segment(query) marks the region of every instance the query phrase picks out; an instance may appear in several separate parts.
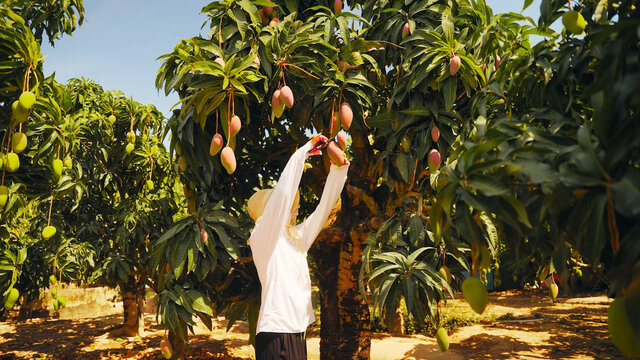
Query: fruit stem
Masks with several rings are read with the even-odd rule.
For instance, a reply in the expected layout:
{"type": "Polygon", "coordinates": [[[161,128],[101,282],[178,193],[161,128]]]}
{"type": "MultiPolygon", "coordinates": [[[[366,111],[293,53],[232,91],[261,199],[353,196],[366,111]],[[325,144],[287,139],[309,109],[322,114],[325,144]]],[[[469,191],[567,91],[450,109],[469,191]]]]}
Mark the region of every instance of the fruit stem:
{"type": "Polygon", "coordinates": [[[476,269],[476,259],[475,255],[476,253],[476,249],[475,244],[472,244],[472,269],[471,276],[474,277],[475,277],[476,269]]]}
{"type": "Polygon", "coordinates": [[[52,209],[53,199],[53,193],[52,191],[50,198],[50,206],[48,215],[48,219],[47,226],[51,225],[50,224],[50,221],[52,209]]]}
{"type": "Polygon", "coordinates": [[[572,7],[571,0],[568,0],[568,7],[570,11],[572,11],[572,7]]]}
{"type": "Polygon", "coordinates": [[[394,43],[382,40],[372,40],[374,41],[382,43],[385,43],[396,47],[403,50],[405,49],[405,47],[398,45],[394,43]]]}
{"type": "Polygon", "coordinates": [[[219,117],[219,113],[217,109],[216,112],[216,133],[218,133],[218,129],[219,117]]]}
{"type": "MultiPolygon", "coordinates": [[[[283,66],[290,66],[295,68],[303,72],[309,76],[317,80],[320,80],[320,78],[313,75],[300,67],[297,66],[293,64],[288,63],[284,63],[283,66]]],[[[283,82],[284,80],[284,70],[283,72],[283,82]]],[[[285,84],[286,86],[286,83],[285,84]]]]}

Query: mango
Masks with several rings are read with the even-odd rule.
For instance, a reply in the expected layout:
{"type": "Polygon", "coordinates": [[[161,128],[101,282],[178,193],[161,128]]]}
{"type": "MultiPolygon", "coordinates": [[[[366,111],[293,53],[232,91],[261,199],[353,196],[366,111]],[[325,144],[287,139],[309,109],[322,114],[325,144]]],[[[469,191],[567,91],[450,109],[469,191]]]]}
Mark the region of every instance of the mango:
{"type": "Polygon", "coordinates": [[[54,275],[52,275],[49,277],[49,281],[50,285],[55,285],[57,281],[54,275]]]}
{"type": "Polygon", "coordinates": [[[184,156],[180,156],[178,159],[178,164],[179,168],[182,172],[186,172],[188,166],[186,160],[184,156]]]}
{"type": "Polygon", "coordinates": [[[146,183],[146,188],[150,191],[152,191],[154,188],[154,184],[152,180],[147,180],[146,183]]]}
{"type": "Polygon", "coordinates": [[[433,141],[436,142],[437,142],[440,136],[440,132],[438,128],[434,125],[431,130],[431,136],[433,141]]]}
{"type": "Polygon", "coordinates": [[[175,150],[177,155],[182,155],[182,147],[180,143],[178,142],[176,142],[175,146],[175,150]]]}
{"type": "Polygon", "coordinates": [[[586,22],[583,16],[579,12],[575,11],[568,11],[563,14],[562,18],[562,22],[567,31],[575,35],[579,35],[583,33],[586,27],[586,22]]]}
{"type": "Polygon", "coordinates": [[[6,154],[5,163],[4,165],[6,170],[9,172],[14,172],[18,170],[20,166],[20,161],[18,155],[12,152],[10,152],[6,154]]]}
{"type": "Polygon", "coordinates": [[[406,22],[403,27],[402,32],[402,39],[405,39],[410,33],[410,26],[408,22],[406,22]]]}
{"type": "Polygon", "coordinates": [[[28,140],[27,142],[27,137],[24,133],[20,132],[17,132],[13,134],[12,139],[12,149],[14,153],[18,154],[25,150],[27,146],[28,140]]]}
{"type": "Polygon", "coordinates": [[[269,26],[274,27],[275,27],[277,23],[280,23],[280,20],[276,17],[275,17],[270,21],[269,26]]]}
{"type": "Polygon", "coordinates": [[[56,226],[49,225],[44,228],[42,232],[42,236],[44,240],[48,240],[56,234],[57,230],[55,227],[56,226]]]}
{"type": "Polygon", "coordinates": [[[52,163],[52,166],[53,172],[56,177],[56,178],[60,178],[62,174],[63,170],[63,161],[59,159],[54,159],[52,163]]]}
{"type": "Polygon", "coordinates": [[[135,132],[131,131],[127,133],[126,138],[129,144],[135,144],[136,136],[135,132]]]}
{"type": "Polygon", "coordinates": [[[345,162],[345,157],[344,153],[335,142],[331,142],[326,148],[329,159],[335,164],[339,166],[342,166],[345,162]]]}
{"type": "Polygon", "coordinates": [[[429,168],[433,171],[438,170],[441,164],[441,156],[438,150],[434,149],[432,149],[429,153],[428,158],[428,162],[429,168]]]}
{"type": "Polygon", "coordinates": [[[60,296],[58,299],[58,301],[60,308],[62,308],[66,307],[66,299],[64,297],[60,296]]]}
{"type": "Polygon", "coordinates": [[[268,24],[270,20],[268,16],[264,14],[264,9],[261,9],[258,11],[263,25],[267,25],[268,24]]]}
{"type": "Polygon", "coordinates": [[[632,328],[626,307],[624,297],[619,297],[610,303],[607,313],[608,319],[608,330],[612,341],[617,348],[626,356],[632,358],[636,358],[640,357],[640,344],[636,343],[635,334],[632,328]]]}
{"type": "Polygon", "coordinates": [[[19,102],[19,101],[17,100],[13,102],[12,107],[12,113],[17,123],[22,123],[27,119],[28,115],[28,111],[25,110],[18,106],[19,102]]]}
{"type": "Polygon", "coordinates": [[[207,243],[206,242],[208,238],[208,234],[205,229],[201,229],[200,234],[201,234],[201,238],[203,243],[207,243]]]}
{"type": "Polygon", "coordinates": [[[267,6],[266,6],[262,9],[265,15],[271,18],[273,15],[273,7],[267,6]]]}
{"type": "Polygon", "coordinates": [[[488,299],[488,292],[485,286],[479,279],[474,277],[471,277],[464,280],[462,284],[462,292],[464,297],[467,302],[476,313],[481,314],[484,310],[486,306],[488,299]]]}
{"type": "Polygon", "coordinates": [[[19,100],[18,106],[22,109],[26,111],[30,110],[34,105],[36,101],[36,97],[35,94],[29,91],[24,91],[20,96],[18,102],[19,100]]]}
{"type": "Polygon", "coordinates": [[[353,117],[353,112],[348,102],[344,102],[340,105],[339,116],[340,120],[342,124],[342,126],[345,130],[349,130],[353,117]]]}
{"type": "Polygon", "coordinates": [[[53,299],[57,299],[58,295],[58,289],[56,288],[52,288],[51,290],[51,294],[53,299]]]}
{"type": "Polygon", "coordinates": [[[551,298],[552,299],[556,299],[557,295],[558,295],[559,289],[558,285],[555,283],[551,283],[549,286],[549,294],[551,298]]]}
{"type": "Polygon", "coordinates": [[[279,96],[281,101],[287,108],[291,108],[293,106],[294,102],[294,96],[292,90],[287,86],[283,86],[280,90],[280,96],[279,96]]]}
{"type": "Polygon", "coordinates": [[[213,61],[217,63],[224,69],[225,65],[225,61],[220,57],[215,57],[217,58],[213,61]]]}
{"type": "Polygon", "coordinates": [[[64,162],[63,162],[65,167],[68,168],[72,168],[73,166],[73,162],[71,156],[66,156],[64,162]]]}
{"type": "Polygon", "coordinates": [[[0,209],[2,209],[4,207],[8,200],[9,194],[8,188],[6,186],[2,185],[1,187],[0,185],[0,209]]]}
{"type": "Polygon", "coordinates": [[[337,134],[337,141],[340,147],[343,151],[346,149],[347,143],[347,137],[345,132],[341,131],[337,134]]]}
{"type": "Polygon", "coordinates": [[[57,299],[53,301],[53,306],[55,311],[58,311],[60,306],[59,307],[59,302],[57,299]]]}
{"type": "Polygon", "coordinates": [[[405,135],[401,138],[400,145],[402,149],[405,153],[409,152],[411,145],[411,141],[409,137],[405,135]]]}
{"type": "Polygon", "coordinates": [[[110,125],[112,125],[116,122],[116,118],[113,114],[108,117],[108,123],[109,121],[110,125]]]}
{"type": "Polygon", "coordinates": [[[442,266],[439,271],[440,276],[449,284],[451,283],[451,275],[450,271],[447,266],[442,266]]]}
{"type": "Polygon", "coordinates": [[[162,355],[167,359],[171,359],[173,355],[173,353],[171,345],[167,338],[166,337],[161,340],[160,348],[161,348],[162,355]]]}
{"type": "Polygon", "coordinates": [[[438,345],[439,348],[441,352],[445,352],[448,351],[449,347],[449,342],[448,335],[446,330],[447,329],[440,327],[436,333],[436,338],[438,345]]]}
{"type": "Polygon", "coordinates": [[[236,168],[236,160],[234,152],[232,148],[228,146],[226,146],[221,152],[220,159],[221,157],[221,162],[228,174],[231,174],[235,172],[236,168]]]}
{"type": "Polygon", "coordinates": [[[279,118],[283,113],[285,106],[285,105],[280,98],[281,92],[278,88],[277,90],[275,90],[272,96],[272,110],[276,118],[279,118]]]}
{"type": "Polygon", "coordinates": [[[335,0],[333,5],[334,9],[334,13],[336,16],[341,14],[342,10],[343,4],[341,0],[335,0]]]}
{"type": "Polygon", "coordinates": [[[17,301],[19,297],[19,292],[16,288],[12,288],[6,296],[5,298],[4,305],[5,310],[11,310],[17,301]]]}
{"type": "Polygon", "coordinates": [[[135,145],[131,143],[128,143],[125,148],[126,155],[127,154],[129,154],[134,151],[135,147],[135,145]]]}
{"type": "Polygon", "coordinates": [[[229,125],[229,133],[230,137],[236,136],[238,132],[239,132],[241,127],[241,123],[240,119],[237,115],[233,115],[229,125]]]}
{"type": "Polygon", "coordinates": [[[211,141],[210,148],[210,156],[215,156],[222,149],[224,142],[222,137],[219,133],[215,133],[211,141]]]}
{"type": "Polygon", "coordinates": [[[456,55],[455,55],[451,58],[449,67],[450,75],[455,75],[459,69],[461,65],[461,59],[456,55]]]}

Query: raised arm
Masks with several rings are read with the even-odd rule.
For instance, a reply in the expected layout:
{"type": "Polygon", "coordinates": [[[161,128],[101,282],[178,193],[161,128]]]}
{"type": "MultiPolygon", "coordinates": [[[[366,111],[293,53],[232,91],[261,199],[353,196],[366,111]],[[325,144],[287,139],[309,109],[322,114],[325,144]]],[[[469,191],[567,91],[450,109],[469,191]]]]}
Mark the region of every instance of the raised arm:
{"type": "Polygon", "coordinates": [[[290,158],[281,175],[266,205],[261,218],[251,233],[250,242],[252,247],[259,251],[272,251],[279,236],[286,222],[290,220],[291,216],[291,210],[304,168],[305,161],[308,156],[308,151],[313,147],[312,142],[308,142],[297,150],[290,158]]]}
{"type": "Polygon", "coordinates": [[[332,164],[318,205],[314,211],[305,221],[298,225],[298,229],[301,233],[303,242],[307,251],[313,243],[325,224],[343,189],[347,176],[349,165],[339,166],[332,164]]]}

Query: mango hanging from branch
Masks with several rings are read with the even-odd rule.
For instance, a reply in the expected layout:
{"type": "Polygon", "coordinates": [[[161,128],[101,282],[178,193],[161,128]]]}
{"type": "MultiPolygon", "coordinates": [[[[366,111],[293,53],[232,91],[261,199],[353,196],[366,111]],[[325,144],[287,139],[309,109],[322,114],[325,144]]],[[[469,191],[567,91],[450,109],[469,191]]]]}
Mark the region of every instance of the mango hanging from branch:
{"type": "Polygon", "coordinates": [[[340,105],[339,116],[342,126],[345,130],[349,130],[353,117],[353,112],[349,103],[345,102],[344,102],[340,105]]]}
{"type": "Polygon", "coordinates": [[[210,144],[210,156],[214,156],[219,152],[220,152],[223,146],[224,142],[223,138],[222,137],[219,133],[215,133],[213,137],[210,144]]]}
{"type": "Polygon", "coordinates": [[[461,60],[459,56],[455,55],[451,58],[450,62],[449,71],[450,71],[450,75],[455,75],[458,71],[461,65],[461,60]]]}
{"type": "Polygon", "coordinates": [[[229,125],[229,136],[231,137],[236,136],[238,132],[239,132],[241,127],[241,123],[240,119],[237,115],[233,115],[229,125]]]}
{"type": "Polygon", "coordinates": [[[234,152],[232,148],[228,146],[226,146],[223,150],[222,148],[220,159],[221,157],[221,162],[228,174],[232,174],[235,172],[236,168],[236,160],[234,152]]]}

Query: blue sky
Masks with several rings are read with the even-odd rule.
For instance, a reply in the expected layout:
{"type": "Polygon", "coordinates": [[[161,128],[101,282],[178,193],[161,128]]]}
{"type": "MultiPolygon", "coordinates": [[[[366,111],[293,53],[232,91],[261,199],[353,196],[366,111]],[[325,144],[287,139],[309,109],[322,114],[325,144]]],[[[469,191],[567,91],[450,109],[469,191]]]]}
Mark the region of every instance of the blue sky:
{"type": "MultiPolygon", "coordinates": [[[[156,60],[159,56],[172,51],[176,43],[183,39],[193,37],[201,33],[207,36],[208,28],[200,30],[207,17],[200,14],[201,8],[211,2],[206,0],[84,0],[86,22],[74,32],[73,36],[65,36],[56,42],[53,49],[46,41],[41,50],[46,57],[44,67],[46,75],[56,72],[56,81],[63,82],[74,77],[83,77],[93,79],[108,90],[121,90],[138,102],[155,104],[167,117],[170,108],[179,100],[174,93],[166,97],[155,89],[155,79],[160,62],[156,60]]],[[[521,11],[524,0],[486,0],[496,13],[521,11]]],[[[532,17],[537,22],[540,0],[534,0],[533,4],[525,11],[525,15],[532,17]]]]}

